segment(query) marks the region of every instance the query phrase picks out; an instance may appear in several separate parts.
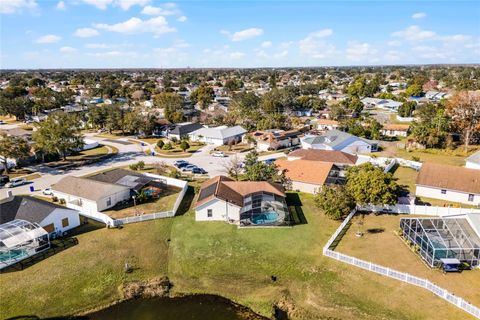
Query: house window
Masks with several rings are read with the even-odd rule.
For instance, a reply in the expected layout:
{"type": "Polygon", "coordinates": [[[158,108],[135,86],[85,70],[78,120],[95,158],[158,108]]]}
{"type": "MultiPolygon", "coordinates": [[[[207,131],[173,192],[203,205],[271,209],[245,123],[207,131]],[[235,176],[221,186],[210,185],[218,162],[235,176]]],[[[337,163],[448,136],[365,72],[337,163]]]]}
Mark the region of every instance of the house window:
{"type": "Polygon", "coordinates": [[[473,202],[474,200],[474,194],[469,194],[468,196],[468,200],[469,202],[473,202]]]}
{"type": "Polygon", "coordinates": [[[67,227],[69,226],[69,222],[68,218],[64,218],[63,220],[62,218],[62,227],[67,227]]]}
{"type": "Polygon", "coordinates": [[[207,212],[207,217],[210,218],[213,216],[212,209],[208,209],[207,212]]]}
{"type": "Polygon", "coordinates": [[[441,192],[441,194],[446,194],[447,191],[444,189],[442,189],[441,192]]]}
{"type": "Polygon", "coordinates": [[[111,198],[108,198],[106,204],[107,202],[107,206],[111,206],[111,198]]]}

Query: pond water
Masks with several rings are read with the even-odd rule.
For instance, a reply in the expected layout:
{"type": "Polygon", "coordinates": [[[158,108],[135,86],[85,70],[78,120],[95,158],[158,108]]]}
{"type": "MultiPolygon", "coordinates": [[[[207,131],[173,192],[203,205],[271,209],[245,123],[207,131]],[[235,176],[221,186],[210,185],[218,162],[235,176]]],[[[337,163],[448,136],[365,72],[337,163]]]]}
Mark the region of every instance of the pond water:
{"type": "Polygon", "coordinates": [[[266,320],[267,318],[262,317],[254,313],[249,309],[235,304],[229,300],[218,296],[208,295],[192,295],[187,297],[140,299],[126,301],[97,312],[88,315],[81,319],[98,320],[125,320],[129,319],[146,320],[266,320]]]}

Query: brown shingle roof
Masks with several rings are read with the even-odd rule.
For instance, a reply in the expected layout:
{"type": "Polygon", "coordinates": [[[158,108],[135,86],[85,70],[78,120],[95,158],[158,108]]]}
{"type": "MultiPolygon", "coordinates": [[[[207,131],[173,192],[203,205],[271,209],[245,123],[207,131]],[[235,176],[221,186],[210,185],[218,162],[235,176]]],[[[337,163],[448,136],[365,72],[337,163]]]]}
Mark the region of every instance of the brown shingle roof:
{"type": "Polygon", "coordinates": [[[384,130],[401,131],[408,131],[410,126],[411,125],[405,124],[386,124],[382,126],[384,130]]]}
{"type": "Polygon", "coordinates": [[[217,176],[203,183],[197,200],[196,207],[209,201],[216,198],[221,199],[239,206],[243,206],[243,198],[249,194],[262,191],[276,194],[285,198],[285,193],[280,185],[264,181],[236,181],[224,176],[217,176]]]}
{"type": "Polygon", "coordinates": [[[354,165],[358,158],[356,155],[354,155],[340,151],[335,151],[312,149],[298,149],[288,154],[288,157],[295,157],[299,158],[303,160],[307,160],[325,162],[339,164],[343,164],[354,165]]]}
{"type": "Polygon", "coordinates": [[[480,170],[430,163],[424,163],[421,168],[416,180],[417,185],[427,186],[439,188],[459,191],[471,193],[480,193],[480,170]]]}
{"type": "Polygon", "coordinates": [[[112,195],[116,193],[125,191],[130,189],[124,186],[103,182],[93,180],[85,178],[81,178],[72,176],[66,176],[58,182],[52,186],[52,190],[76,196],[82,198],[90,200],[97,201],[107,196],[112,195]]]}
{"type": "Polygon", "coordinates": [[[287,178],[293,181],[297,181],[319,185],[323,185],[328,177],[333,165],[333,163],[305,160],[296,160],[292,161],[284,160],[278,160],[275,162],[279,169],[280,170],[286,170],[285,174],[287,178]]]}

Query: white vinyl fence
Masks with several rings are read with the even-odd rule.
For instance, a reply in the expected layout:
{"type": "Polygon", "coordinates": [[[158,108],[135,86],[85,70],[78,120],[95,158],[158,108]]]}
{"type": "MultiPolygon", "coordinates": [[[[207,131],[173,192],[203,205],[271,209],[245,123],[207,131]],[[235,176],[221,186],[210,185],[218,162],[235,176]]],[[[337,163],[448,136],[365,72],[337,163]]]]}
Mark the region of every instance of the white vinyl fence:
{"type": "Polygon", "coordinates": [[[127,217],[125,218],[115,219],[113,225],[116,226],[126,224],[139,222],[157,219],[172,217],[175,215],[174,211],[164,211],[166,212],[162,212],[147,214],[143,214],[143,215],[127,217]]]}
{"type": "MultiPolygon", "coordinates": [[[[331,250],[330,247],[353,217],[357,211],[355,208],[347,217],[327,242],[323,249],[323,254],[326,256],[345,263],[391,278],[420,287],[430,291],[436,295],[470,314],[479,319],[480,319],[480,308],[477,307],[469,303],[460,297],[457,296],[438,286],[426,279],[421,278],[389,268],[367,261],[359,259],[331,250]]],[[[461,212],[461,208],[451,208],[461,212]]],[[[429,207],[434,208],[447,209],[441,207],[429,207]]],[[[464,212],[468,211],[464,208],[464,212]]],[[[471,208],[468,212],[472,212],[471,208]]],[[[411,213],[409,212],[401,212],[404,213],[411,213]]]]}

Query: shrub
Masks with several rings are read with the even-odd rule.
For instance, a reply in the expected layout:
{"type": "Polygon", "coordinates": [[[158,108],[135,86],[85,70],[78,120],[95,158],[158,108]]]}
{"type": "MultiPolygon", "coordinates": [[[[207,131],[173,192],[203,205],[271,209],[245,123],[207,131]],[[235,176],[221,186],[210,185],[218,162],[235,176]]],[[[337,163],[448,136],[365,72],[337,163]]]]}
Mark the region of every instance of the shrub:
{"type": "Polygon", "coordinates": [[[180,143],[180,147],[182,150],[184,152],[190,148],[190,146],[188,142],[184,140],[180,143]]]}
{"type": "Polygon", "coordinates": [[[66,204],[66,200],[62,198],[62,199],[59,200],[59,203],[63,205],[66,204]]]}
{"type": "Polygon", "coordinates": [[[130,164],[129,167],[131,170],[136,171],[138,170],[138,165],[136,164],[130,164]]]}
{"type": "Polygon", "coordinates": [[[161,139],[157,141],[157,144],[156,144],[159,149],[162,149],[165,143],[163,143],[165,142],[161,139]]]}
{"type": "Polygon", "coordinates": [[[58,201],[58,197],[54,196],[52,196],[52,202],[57,202],[58,201]]]}
{"type": "Polygon", "coordinates": [[[167,143],[163,145],[162,150],[172,150],[173,148],[171,143],[167,143]]]}
{"type": "Polygon", "coordinates": [[[145,167],[145,162],[143,161],[139,161],[137,164],[138,171],[139,170],[143,170],[145,167]]]}

